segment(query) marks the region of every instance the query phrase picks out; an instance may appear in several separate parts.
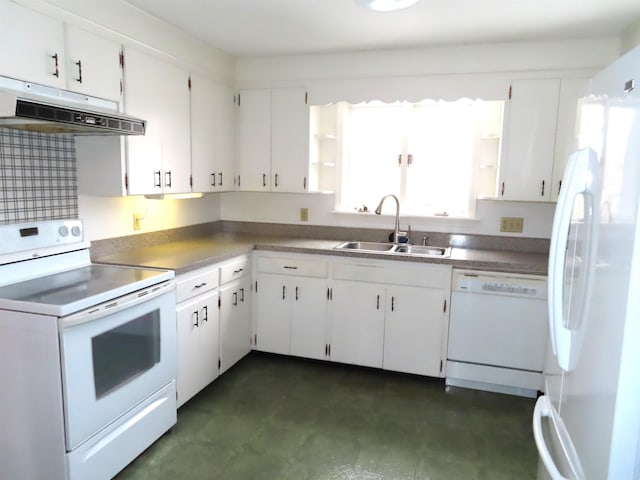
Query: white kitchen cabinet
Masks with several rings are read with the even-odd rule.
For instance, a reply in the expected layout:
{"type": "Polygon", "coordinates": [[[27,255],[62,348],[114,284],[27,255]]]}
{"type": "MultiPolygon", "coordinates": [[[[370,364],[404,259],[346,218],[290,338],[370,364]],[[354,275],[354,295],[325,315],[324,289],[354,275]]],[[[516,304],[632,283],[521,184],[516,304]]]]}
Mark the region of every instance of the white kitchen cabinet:
{"type": "Polygon", "coordinates": [[[383,286],[356,281],[333,280],[332,285],[331,306],[330,347],[329,354],[332,361],[379,368],[383,366],[384,327],[385,321],[385,291],[383,286]]]}
{"type": "Polygon", "coordinates": [[[7,0],[2,0],[0,4],[0,42],[3,46],[0,50],[0,75],[59,88],[66,88],[66,76],[64,58],[64,35],[62,22],[7,0]]]}
{"type": "Polygon", "coordinates": [[[532,80],[519,80],[512,82],[508,101],[505,108],[505,122],[503,151],[500,170],[499,197],[506,200],[539,201],[548,201],[550,198],[558,106],[560,83],[559,79],[536,79],[532,80]]]}
{"type": "Polygon", "coordinates": [[[334,260],[332,265],[333,279],[330,292],[331,301],[330,360],[423,375],[444,376],[443,366],[446,355],[446,334],[448,327],[448,311],[447,304],[450,297],[451,266],[368,260],[360,260],[356,262],[334,260]]]}
{"type": "Polygon", "coordinates": [[[224,263],[220,267],[220,374],[225,372],[251,351],[252,317],[252,301],[251,278],[249,266],[250,260],[246,255],[224,263]]]}
{"type": "Polygon", "coordinates": [[[238,141],[239,171],[236,180],[237,189],[245,191],[307,192],[309,147],[309,108],[307,103],[306,92],[303,88],[284,88],[282,89],[256,89],[242,90],[238,97],[238,141]]]}
{"type": "Polygon", "coordinates": [[[128,177],[128,194],[181,193],[191,191],[190,182],[190,106],[188,82],[189,73],[178,67],[135,49],[126,49],[124,53],[124,103],[126,113],[147,120],[147,128],[144,136],[134,136],[126,138],[128,177]]]}
{"type": "Polygon", "coordinates": [[[214,290],[179,304],[177,308],[177,337],[178,341],[177,350],[178,365],[177,374],[177,403],[179,407],[210,383],[217,378],[219,370],[218,365],[219,352],[218,299],[218,291],[214,290]]]}
{"type": "Polygon", "coordinates": [[[560,91],[558,108],[557,127],[551,188],[551,201],[557,201],[567,160],[571,153],[578,149],[579,119],[581,100],[588,90],[588,79],[582,78],[572,78],[570,79],[562,79],[560,85],[560,91]]]}
{"type": "Polygon", "coordinates": [[[443,329],[446,325],[447,307],[449,290],[445,288],[439,289],[394,286],[386,289],[387,302],[384,335],[384,355],[383,368],[389,370],[436,377],[443,376],[443,329]]]}
{"type": "Polygon", "coordinates": [[[192,73],[190,77],[191,137],[191,161],[192,191],[197,192],[217,192],[233,190],[235,132],[234,123],[235,109],[233,88],[212,81],[202,76],[192,73]]]}
{"type": "Polygon", "coordinates": [[[256,333],[255,346],[257,350],[309,358],[324,359],[327,353],[326,333],[328,290],[327,282],[328,266],[326,261],[295,255],[284,257],[261,254],[256,259],[256,333]]]}
{"type": "Polygon", "coordinates": [[[122,97],[121,45],[115,42],[71,25],[66,24],[64,28],[65,36],[65,68],[67,80],[67,89],[88,95],[120,102],[122,97]]]}

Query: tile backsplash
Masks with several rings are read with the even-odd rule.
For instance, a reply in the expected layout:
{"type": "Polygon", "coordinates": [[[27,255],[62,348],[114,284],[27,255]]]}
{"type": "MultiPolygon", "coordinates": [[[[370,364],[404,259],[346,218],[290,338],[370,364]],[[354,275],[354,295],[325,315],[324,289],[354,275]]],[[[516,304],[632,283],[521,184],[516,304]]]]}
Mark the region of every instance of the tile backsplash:
{"type": "Polygon", "coordinates": [[[29,132],[0,128],[0,224],[8,224],[42,220],[78,218],[78,204],[75,145],[73,136],[29,132]]]}

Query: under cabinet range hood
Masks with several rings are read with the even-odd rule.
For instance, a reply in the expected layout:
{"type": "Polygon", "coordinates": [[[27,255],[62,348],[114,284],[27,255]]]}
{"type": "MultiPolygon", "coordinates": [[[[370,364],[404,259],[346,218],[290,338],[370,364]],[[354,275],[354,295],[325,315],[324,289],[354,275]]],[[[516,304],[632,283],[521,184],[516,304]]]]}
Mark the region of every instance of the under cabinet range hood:
{"type": "Polygon", "coordinates": [[[118,102],[88,96],[73,92],[4,77],[0,77],[0,128],[10,128],[36,132],[81,135],[144,135],[146,124],[144,120],[130,117],[118,112],[118,102]]]}

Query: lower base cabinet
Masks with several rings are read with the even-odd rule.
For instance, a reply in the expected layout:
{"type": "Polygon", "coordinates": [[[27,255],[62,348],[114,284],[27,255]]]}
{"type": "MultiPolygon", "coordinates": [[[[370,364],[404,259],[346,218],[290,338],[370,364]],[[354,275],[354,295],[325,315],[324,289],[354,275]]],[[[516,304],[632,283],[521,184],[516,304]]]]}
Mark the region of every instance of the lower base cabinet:
{"type": "Polygon", "coordinates": [[[178,407],[183,404],[210,383],[218,377],[219,337],[218,290],[200,295],[190,300],[180,303],[177,309],[177,337],[178,341],[177,402],[178,407]]]}
{"type": "Polygon", "coordinates": [[[248,275],[243,278],[232,282],[220,287],[220,374],[225,372],[251,351],[251,315],[252,311],[251,304],[251,279],[248,275]]]}

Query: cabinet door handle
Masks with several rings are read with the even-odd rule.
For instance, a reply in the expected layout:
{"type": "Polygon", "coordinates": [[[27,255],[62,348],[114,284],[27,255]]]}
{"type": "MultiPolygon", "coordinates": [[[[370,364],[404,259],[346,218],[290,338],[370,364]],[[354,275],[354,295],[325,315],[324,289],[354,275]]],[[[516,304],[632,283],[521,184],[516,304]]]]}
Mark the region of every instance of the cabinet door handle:
{"type": "Polygon", "coordinates": [[[545,188],[545,182],[546,181],[542,180],[541,185],[541,196],[544,196],[545,188]]]}
{"type": "Polygon", "coordinates": [[[192,318],[195,318],[194,326],[199,327],[199,313],[198,311],[194,311],[192,315],[192,318]]]}
{"type": "Polygon", "coordinates": [[[241,184],[241,177],[242,176],[238,175],[237,180],[238,184],[237,182],[238,188],[240,188],[241,184]]]}
{"type": "Polygon", "coordinates": [[[234,292],[233,295],[233,305],[236,306],[238,305],[238,296],[237,292],[234,292]]]}
{"type": "Polygon", "coordinates": [[[245,297],[244,288],[241,288],[240,290],[241,294],[240,301],[243,302],[245,301],[245,297]]]}
{"type": "Polygon", "coordinates": [[[286,288],[283,284],[282,291],[282,298],[284,301],[286,294],[285,296],[286,288]]]}
{"type": "Polygon", "coordinates": [[[215,172],[210,174],[211,176],[211,181],[210,185],[215,187],[216,185],[216,176],[215,172]]]}
{"type": "Polygon", "coordinates": [[[167,187],[171,187],[172,185],[172,174],[170,170],[165,172],[165,186],[167,187]]]}
{"type": "Polygon", "coordinates": [[[54,53],[51,57],[54,61],[54,67],[55,69],[53,74],[51,74],[57,78],[59,78],[59,57],[57,53],[54,53]]]}
{"type": "Polygon", "coordinates": [[[154,172],[154,186],[160,188],[161,186],[161,171],[159,170],[155,171],[154,172]]]}
{"type": "Polygon", "coordinates": [[[267,188],[266,187],[266,174],[263,173],[263,187],[267,188]]]}
{"type": "Polygon", "coordinates": [[[376,309],[379,310],[380,306],[380,296],[378,293],[377,298],[376,305],[376,309]]]}
{"type": "Polygon", "coordinates": [[[392,296],[391,301],[391,311],[393,312],[395,308],[395,297],[392,296]]]}
{"type": "Polygon", "coordinates": [[[221,172],[218,173],[219,177],[219,182],[218,184],[221,188],[223,185],[223,173],[221,172]]]}
{"type": "Polygon", "coordinates": [[[505,188],[505,182],[502,182],[501,185],[500,195],[503,196],[504,196],[505,188]]]}
{"type": "Polygon", "coordinates": [[[202,309],[203,313],[203,322],[209,321],[208,320],[208,306],[204,305],[202,309]]]}
{"type": "Polygon", "coordinates": [[[295,299],[297,302],[298,298],[298,286],[296,286],[295,289],[295,299]]]}
{"type": "Polygon", "coordinates": [[[278,187],[278,175],[276,172],[275,177],[275,187],[278,187]]]}
{"type": "Polygon", "coordinates": [[[82,68],[81,59],[74,63],[76,64],[78,68],[78,78],[75,80],[79,83],[82,83],[82,68]]]}

